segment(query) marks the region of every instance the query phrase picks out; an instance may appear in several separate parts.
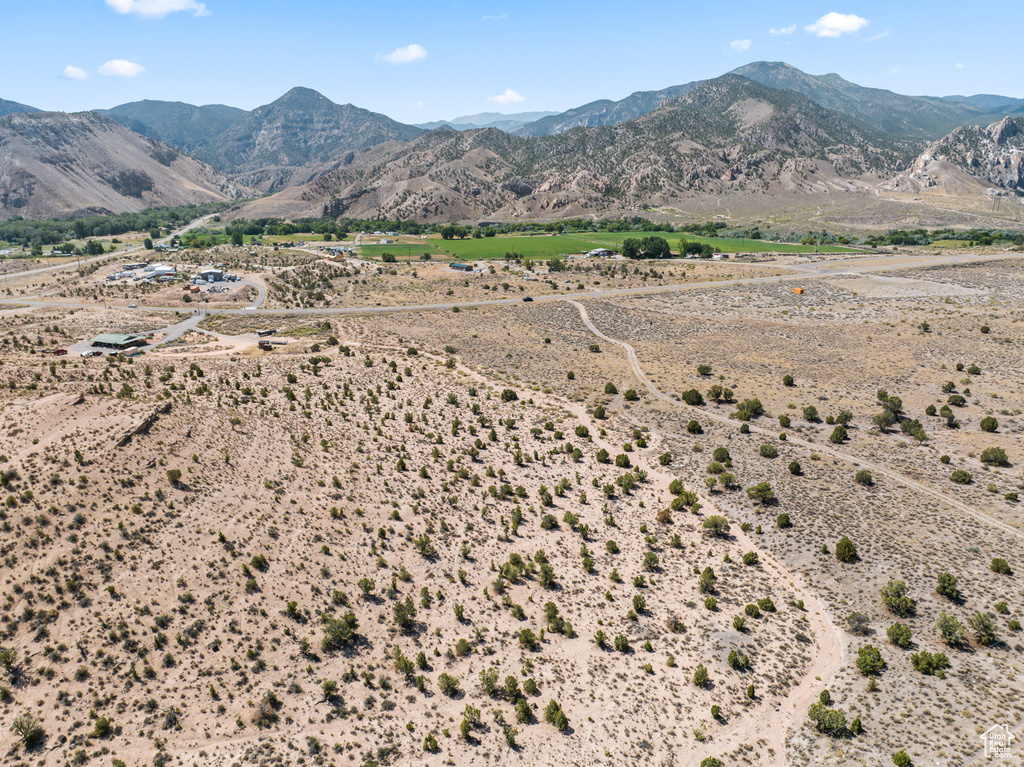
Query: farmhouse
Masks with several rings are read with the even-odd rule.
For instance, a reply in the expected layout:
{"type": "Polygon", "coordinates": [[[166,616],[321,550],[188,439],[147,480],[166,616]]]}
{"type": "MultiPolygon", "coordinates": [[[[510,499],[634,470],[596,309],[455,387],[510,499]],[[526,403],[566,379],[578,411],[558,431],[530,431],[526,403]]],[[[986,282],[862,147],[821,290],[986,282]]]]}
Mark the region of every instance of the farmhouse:
{"type": "Polygon", "coordinates": [[[456,271],[467,272],[474,272],[474,267],[470,264],[465,264],[457,262],[453,262],[450,268],[456,271]]]}
{"type": "Polygon", "coordinates": [[[120,351],[144,345],[146,341],[146,336],[137,334],[102,333],[91,340],[90,345],[94,347],[113,349],[120,351]]]}
{"type": "Polygon", "coordinates": [[[595,249],[586,253],[584,256],[588,258],[593,257],[607,257],[615,255],[615,252],[609,249],[595,249]]]}

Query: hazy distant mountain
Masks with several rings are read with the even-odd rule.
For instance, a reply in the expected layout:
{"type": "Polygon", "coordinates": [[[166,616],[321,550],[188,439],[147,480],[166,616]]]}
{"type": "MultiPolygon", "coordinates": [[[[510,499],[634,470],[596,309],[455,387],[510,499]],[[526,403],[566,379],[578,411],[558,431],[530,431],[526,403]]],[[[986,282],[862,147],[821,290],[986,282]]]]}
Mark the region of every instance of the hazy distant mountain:
{"type": "Polygon", "coordinates": [[[942,97],[943,100],[967,104],[975,107],[983,111],[992,111],[1006,109],[1014,109],[1018,107],[1024,106],[1024,99],[1018,99],[1010,97],[988,94],[978,94],[971,96],[963,96],[955,95],[942,97]]]}
{"type": "Polygon", "coordinates": [[[787,89],[802,93],[824,107],[837,111],[876,129],[894,134],[936,139],[961,125],[968,124],[984,110],[969,103],[932,97],[905,96],[887,90],[863,87],[847,81],[836,74],[810,75],[784,62],[756,62],[737,68],[732,72],[774,88],[787,89]]]}
{"type": "Polygon", "coordinates": [[[505,131],[509,131],[526,124],[559,113],[547,111],[548,112],[527,112],[511,114],[493,113],[483,113],[455,118],[449,121],[438,121],[416,125],[429,131],[444,127],[459,130],[467,130],[477,128],[495,127],[505,131]]]}
{"type": "MultiPolygon", "coordinates": [[[[794,91],[804,94],[823,107],[834,110],[879,131],[934,140],[958,126],[977,123],[986,124],[1024,106],[1024,100],[992,95],[937,97],[901,95],[888,90],[863,87],[847,81],[835,74],[811,75],[783,62],[752,62],[731,72],[773,88],[794,91]]],[[[574,127],[618,124],[653,111],[666,99],[683,96],[698,84],[693,82],[659,91],[640,91],[620,101],[599,100],[554,116],[550,116],[514,130],[516,134],[526,136],[551,135],[574,127]]]]}
{"type": "Polygon", "coordinates": [[[732,74],[700,84],[686,95],[632,121],[610,126],[573,129],[549,136],[521,137],[490,129],[461,132],[433,131],[405,145],[388,144],[356,153],[351,162],[305,185],[244,205],[237,215],[398,217],[433,221],[541,216],[566,217],[635,209],[639,203],[674,205],[687,195],[737,192],[780,195],[837,194],[874,185],[908,165],[917,148],[890,140],[794,92],[774,90],[732,74]]]}
{"type": "Polygon", "coordinates": [[[658,91],[638,91],[619,101],[600,100],[554,115],[546,117],[516,129],[512,132],[522,136],[536,136],[557,134],[575,127],[591,127],[612,125],[634,119],[654,110],[667,100],[683,96],[698,86],[696,81],[684,85],[674,86],[658,91]]]}
{"type": "Polygon", "coordinates": [[[169,206],[210,201],[226,201],[253,194],[211,168],[167,145],[139,135],[106,117],[89,112],[73,114],[37,112],[0,117],[0,219],[16,214],[28,218],[68,217],[83,213],[136,211],[155,206],[169,206]]]}
{"type": "Polygon", "coordinates": [[[888,184],[887,188],[905,191],[937,193],[958,196],[984,194],[991,195],[1001,190],[1015,190],[1024,192],[1024,120],[1007,117],[986,127],[959,127],[940,140],[929,145],[908,170],[900,174],[888,184]]]}
{"type": "Polygon", "coordinates": [[[0,117],[16,113],[30,113],[42,111],[34,107],[22,104],[17,102],[0,99],[0,117]]]}
{"type": "Polygon", "coordinates": [[[201,156],[206,148],[222,133],[245,117],[246,111],[238,108],[221,105],[196,106],[179,102],[144,100],[120,105],[107,110],[96,110],[136,132],[171,145],[195,156],[201,156]]]}
{"type": "Polygon", "coordinates": [[[526,123],[535,121],[559,113],[550,111],[543,111],[539,112],[526,112],[510,114],[506,114],[491,112],[453,118],[452,122],[458,124],[471,124],[481,128],[488,127],[494,127],[495,123],[507,121],[526,123]]]}

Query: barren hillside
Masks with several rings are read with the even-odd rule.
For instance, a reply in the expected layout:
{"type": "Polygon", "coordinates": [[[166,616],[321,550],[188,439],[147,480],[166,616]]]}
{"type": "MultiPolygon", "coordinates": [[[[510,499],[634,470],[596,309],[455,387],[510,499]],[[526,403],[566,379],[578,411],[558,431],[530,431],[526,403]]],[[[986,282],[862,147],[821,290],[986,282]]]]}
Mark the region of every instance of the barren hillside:
{"type": "Polygon", "coordinates": [[[13,114],[0,119],[0,217],[19,215],[26,218],[70,217],[82,213],[139,211],[150,207],[235,199],[253,193],[246,187],[231,181],[216,171],[171,147],[141,136],[104,117],[91,113],[70,114],[37,112],[29,114],[13,114]]]}

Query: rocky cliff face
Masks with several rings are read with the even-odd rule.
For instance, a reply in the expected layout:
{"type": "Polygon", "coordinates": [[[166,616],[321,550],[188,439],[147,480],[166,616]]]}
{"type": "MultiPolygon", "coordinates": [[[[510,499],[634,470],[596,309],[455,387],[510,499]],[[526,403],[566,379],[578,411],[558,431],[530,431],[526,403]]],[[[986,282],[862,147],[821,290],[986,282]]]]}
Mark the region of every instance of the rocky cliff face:
{"type": "Polygon", "coordinates": [[[885,186],[890,189],[905,191],[923,191],[960,196],[975,194],[996,194],[1007,191],[1024,191],[1024,122],[1019,118],[1007,117],[986,127],[975,126],[958,128],[942,139],[933,143],[918,157],[907,171],[901,173],[885,186]]]}

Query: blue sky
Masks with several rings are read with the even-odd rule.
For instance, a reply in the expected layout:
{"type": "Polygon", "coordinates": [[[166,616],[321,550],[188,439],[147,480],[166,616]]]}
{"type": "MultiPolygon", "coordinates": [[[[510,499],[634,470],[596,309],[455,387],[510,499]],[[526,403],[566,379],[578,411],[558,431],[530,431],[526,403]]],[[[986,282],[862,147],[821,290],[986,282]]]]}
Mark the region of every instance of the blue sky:
{"type": "Polygon", "coordinates": [[[384,0],[357,3],[314,0],[37,0],[10,4],[4,11],[0,97],[51,110],[73,111],[107,107],[145,98],[202,104],[223,103],[248,109],[270,102],[297,84],[315,89],[338,103],[352,103],[412,124],[479,112],[560,111],[600,98],[619,99],[636,90],[650,90],[720,75],[742,64],[759,60],[786,61],[811,74],[834,72],[855,83],[904,93],[935,95],[991,93],[1024,98],[1024,52],[1018,41],[1024,18],[1021,0],[989,0],[978,13],[965,12],[963,4],[939,0],[922,9],[918,4],[887,2],[826,3],[797,1],[780,6],[762,2],[700,3],[656,0],[635,6],[620,2],[564,0],[465,0],[437,3],[384,0]]]}

